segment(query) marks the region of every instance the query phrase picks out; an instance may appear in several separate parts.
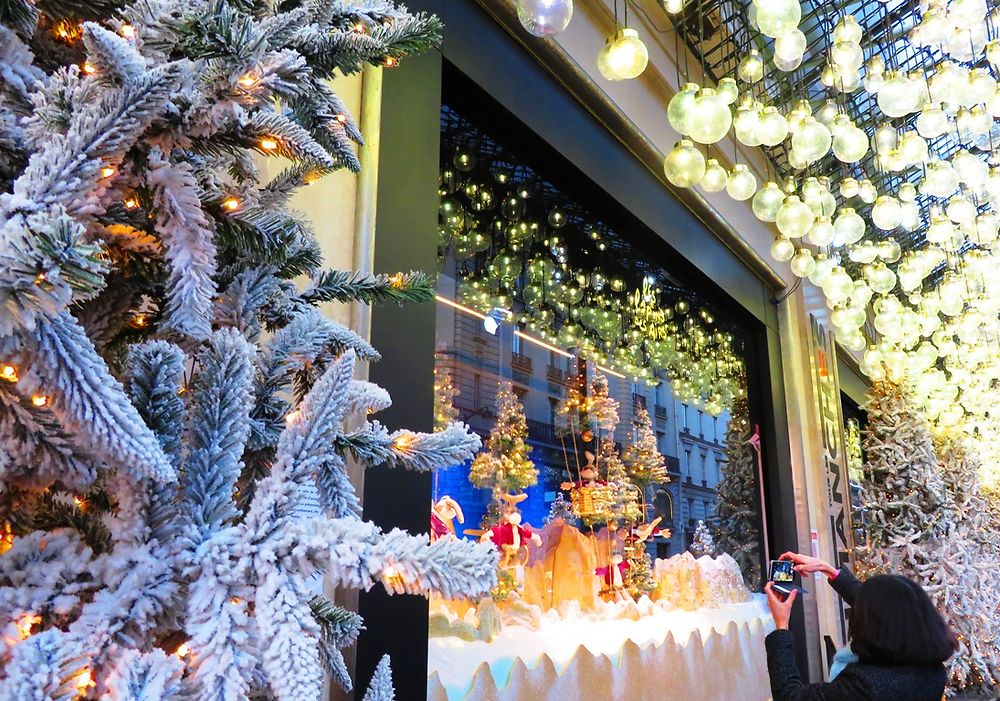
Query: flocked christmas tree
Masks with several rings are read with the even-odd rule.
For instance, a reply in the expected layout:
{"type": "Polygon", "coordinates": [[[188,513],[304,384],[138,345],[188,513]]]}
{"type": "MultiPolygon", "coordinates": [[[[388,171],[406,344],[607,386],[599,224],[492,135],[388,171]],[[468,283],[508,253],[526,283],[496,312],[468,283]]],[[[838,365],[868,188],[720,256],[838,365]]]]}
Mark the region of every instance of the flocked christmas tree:
{"type": "Polygon", "coordinates": [[[969,467],[959,449],[953,446],[944,448],[951,464],[943,471],[927,423],[909,408],[903,388],[888,382],[878,382],[870,390],[866,408],[870,420],[864,438],[864,451],[867,458],[861,501],[864,517],[865,542],[858,544],[856,555],[862,576],[883,572],[900,573],[920,583],[958,634],[960,649],[949,662],[952,688],[992,686],[1000,676],[1000,655],[997,648],[997,588],[991,570],[996,570],[996,552],[984,557],[984,550],[961,515],[978,495],[973,479],[960,473],[969,467]]]}
{"type": "Polygon", "coordinates": [[[703,520],[698,520],[693,536],[692,542],[689,548],[690,552],[696,557],[706,556],[710,556],[714,554],[716,547],[711,532],[703,520]]]}
{"type": "Polygon", "coordinates": [[[487,440],[484,452],[476,456],[470,467],[469,480],[476,487],[490,489],[494,507],[499,505],[502,494],[516,494],[537,483],[538,471],[529,457],[531,449],[526,443],[527,425],[522,406],[510,382],[504,382],[499,387],[496,398],[497,414],[496,423],[487,440]]]}
{"type": "Polygon", "coordinates": [[[622,458],[628,477],[639,486],[644,488],[669,482],[665,460],[659,450],[656,436],[648,411],[643,407],[637,407],[635,414],[635,436],[633,442],[628,445],[623,452],[622,458]]]}
{"type": "MultiPolygon", "coordinates": [[[[367,416],[390,405],[385,390],[352,379],[355,363],[380,357],[361,337],[315,311],[325,301],[428,301],[433,287],[422,274],[375,276],[322,270],[320,252],[306,221],[288,207],[292,192],[333,170],[359,167],[352,145],[361,135],[327,80],[369,64],[390,66],[437,41],[438,21],[398,10],[385,0],[294,2],[183,0],[48,2],[12,0],[0,8],[4,76],[0,112],[0,301],[0,526],[0,699],[136,701],[272,699],[314,701],[322,695],[325,673],[350,686],[340,649],[358,637],[362,620],[315,593],[313,583],[324,575],[333,586],[367,588],[380,582],[394,592],[477,596],[492,586],[497,557],[488,545],[381,530],[359,518],[359,502],[346,475],[344,457],[425,471],[469,459],[480,441],[459,423],[432,435],[389,430],[367,416]],[[289,166],[270,182],[260,182],[257,160],[281,155],[289,166]],[[299,511],[304,490],[318,492],[321,514],[299,511]]],[[[392,696],[385,668],[372,693],[379,700],[392,696]]]]}
{"type": "Polygon", "coordinates": [[[737,562],[750,589],[757,589],[760,585],[759,516],[757,510],[758,493],[757,478],[757,455],[752,441],[753,435],[749,418],[749,410],[745,399],[737,399],[732,409],[725,440],[726,448],[725,459],[721,466],[721,478],[717,488],[715,543],[717,552],[729,554],[737,562]]]}
{"type": "Polygon", "coordinates": [[[648,595],[656,590],[658,586],[654,576],[652,563],[644,542],[632,540],[625,545],[625,561],[628,566],[623,575],[623,581],[626,589],[633,599],[637,599],[644,595],[648,595]]]}
{"type": "Polygon", "coordinates": [[[577,518],[573,513],[572,504],[564,498],[563,492],[559,491],[550,506],[550,510],[545,519],[545,525],[552,523],[561,518],[567,524],[574,524],[577,518]]]}

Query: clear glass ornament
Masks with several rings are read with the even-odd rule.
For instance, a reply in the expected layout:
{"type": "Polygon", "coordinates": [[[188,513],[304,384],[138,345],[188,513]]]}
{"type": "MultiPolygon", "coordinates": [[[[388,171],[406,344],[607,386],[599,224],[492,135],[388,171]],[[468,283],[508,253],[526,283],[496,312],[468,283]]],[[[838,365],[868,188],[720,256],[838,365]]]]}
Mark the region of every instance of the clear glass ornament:
{"type": "Polygon", "coordinates": [[[790,263],[792,271],[795,275],[801,278],[805,278],[809,276],[815,268],[816,263],[811,252],[807,249],[799,249],[791,260],[790,263]]]}
{"type": "Polygon", "coordinates": [[[608,38],[597,59],[598,69],[605,78],[612,81],[618,81],[636,78],[644,71],[648,64],[648,51],[635,30],[627,27],[619,30],[608,38]]]}
{"type": "Polygon", "coordinates": [[[788,134],[788,125],[784,116],[773,106],[768,106],[761,112],[757,126],[756,135],[765,146],[776,146],[784,141],[788,134]]]}
{"type": "Polygon", "coordinates": [[[914,84],[906,75],[900,72],[889,72],[886,76],[886,80],[879,91],[877,100],[879,107],[886,116],[896,118],[904,116],[918,109],[919,91],[919,86],[914,84]]]}
{"type": "Polygon", "coordinates": [[[693,83],[687,83],[672,98],[668,104],[667,115],[669,123],[679,134],[686,135],[690,132],[694,109],[699,86],[693,83]]]}
{"type": "Polygon", "coordinates": [[[857,214],[853,208],[841,208],[833,223],[835,232],[834,241],[835,245],[842,246],[855,243],[863,238],[866,228],[865,223],[861,216],[857,214]]]}
{"type": "Polygon", "coordinates": [[[739,94],[738,86],[734,78],[726,76],[721,79],[716,89],[717,95],[728,105],[735,103],[738,98],[739,94]]]}
{"type": "Polygon", "coordinates": [[[721,140],[728,132],[732,124],[732,114],[728,105],[711,87],[700,90],[694,102],[693,113],[688,134],[691,140],[703,144],[713,144],[721,140]]]}
{"type": "Polygon", "coordinates": [[[901,221],[902,215],[900,204],[896,198],[884,195],[877,198],[872,209],[871,214],[872,220],[876,227],[884,231],[889,231],[899,226],[901,221]]]}
{"type": "Polygon", "coordinates": [[[843,163],[854,163],[861,160],[868,153],[869,143],[867,135],[863,130],[852,124],[839,132],[833,137],[832,147],[835,157],[843,163]]]}
{"type": "Polygon", "coordinates": [[[796,249],[793,243],[789,239],[781,237],[775,240],[770,249],[771,254],[774,259],[781,262],[788,262],[795,256],[796,249]]]}
{"type": "Polygon", "coordinates": [[[704,174],[700,181],[701,187],[706,191],[712,193],[719,192],[725,189],[729,178],[729,174],[727,170],[718,163],[717,159],[712,158],[707,160],[704,174]]]}
{"type": "Polygon", "coordinates": [[[821,216],[816,219],[814,224],[807,233],[807,240],[814,245],[821,247],[828,246],[834,240],[835,234],[835,229],[829,217],[825,216],[821,216]]]}
{"type": "Polygon", "coordinates": [[[769,181],[764,187],[759,190],[753,198],[752,205],[752,209],[755,216],[760,220],[766,222],[775,222],[778,211],[785,199],[785,194],[779,186],[773,181],[769,181]]]}
{"type": "Polygon", "coordinates": [[[813,117],[809,116],[804,120],[798,130],[793,133],[792,140],[792,146],[807,163],[815,162],[827,154],[832,146],[832,135],[829,128],[819,122],[813,117]]]}
{"type": "Polygon", "coordinates": [[[755,0],[754,5],[756,9],[756,23],[762,34],[775,39],[797,28],[801,18],[801,8],[799,0],[755,0]]]}
{"type": "Polygon", "coordinates": [[[848,199],[857,196],[859,191],[859,184],[857,180],[851,176],[842,180],[839,187],[839,192],[843,198],[848,199]]]}
{"type": "Polygon", "coordinates": [[[763,78],[764,62],[760,54],[756,49],[752,49],[740,62],[737,69],[737,75],[741,81],[752,84],[758,82],[763,78]]]}
{"type": "Polygon", "coordinates": [[[664,165],[665,175],[672,184],[679,187],[690,187],[698,183],[705,174],[706,162],[701,152],[690,140],[684,139],[677,143],[672,151],[667,155],[664,165]]]}
{"type": "Polygon", "coordinates": [[[815,212],[797,196],[791,195],[785,201],[779,209],[776,218],[776,224],[779,231],[789,238],[801,238],[810,230],[815,220],[815,212]]]}
{"type": "Polygon", "coordinates": [[[737,139],[743,144],[749,146],[758,146],[762,143],[759,138],[758,133],[760,122],[760,113],[761,109],[759,103],[748,99],[738,108],[736,116],[734,119],[734,128],[737,139]]]}
{"type": "Polygon", "coordinates": [[[564,31],[573,17],[573,0],[517,0],[517,11],[519,22],[531,34],[538,37],[551,37],[564,31]]]}
{"type": "Polygon", "coordinates": [[[729,177],[726,187],[727,194],[734,199],[738,201],[745,201],[754,195],[757,187],[757,183],[756,179],[749,169],[746,164],[736,164],[732,172],[729,177]]]}
{"type": "Polygon", "coordinates": [[[803,32],[796,27],[785,33],[779,36],[775,40],[775,56],[787,62],[793,62],[799,59],[803,56],[807,42],[806,38],[803,32]]]}
{"type": "Polygon", "coordinates": [[[878,192],[873,183],[870,180],[866,179],[861,181],[858,194],[862,201],[868,204],[874,203],[878,196],[878,192]]]}

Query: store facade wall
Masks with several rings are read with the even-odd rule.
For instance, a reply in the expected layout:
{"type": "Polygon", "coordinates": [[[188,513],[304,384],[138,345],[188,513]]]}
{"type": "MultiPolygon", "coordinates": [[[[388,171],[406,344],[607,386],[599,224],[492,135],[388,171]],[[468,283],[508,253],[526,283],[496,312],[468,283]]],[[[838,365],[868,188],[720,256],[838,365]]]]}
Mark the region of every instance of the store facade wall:
{"type": "MultiPolygon", "coordinates": [[[[769,232],[755,231],[741,247],[706,231],[707,214],[721,215],[720,209],[679,202],[629,143],[592,116],[559,78],[544,69],[496,20],[509,3],[492,3],[491,13],[472,3],[429,0],[412,3],[413,9],[436,12],[446,23],[443,53],[415,60],[386,73],[381,106],[382,120],[374,265],[376,273],[407,269],[435,269],[438,137],[441,73],[446,59],[504,105],[729,295],[742,312],[760,323],[761,337],[755,362],[767,379],[767,391],[757,398],[769,418],[762,425],[766,457],[767,526],[771,552],[791,548],[809,552],[813,531],[823,554],[834,549],[824,507],[828,486],[821,468],[822,442],[808,437],[818,424],[819,404],[812,387],[808,342],[810,313],[824,319],[825,306],[816,305],[803,290],[783,291],[784,281],[793,279],[779,264],[762,269],[769,232]]],[[[386,310],[377,313],[372,328],[373,342],[387,350],[385,361],[372,368],[372,377],[398,397],[402,391],[408,398],[385,417],[390,424],[429,425],[433,410],[431,379],[434,363],[434,309],[386,310]]],[[[411,647],[427,643],[427,603],[372,592],[365,596],[361,606],[377,644],[359,651],[359,681],[367,678],[376,663],[374,650],[390,646],[394,659],[405,658],[395,672],[403,689],[426,681],[426,660],[411,647]]],[[[427,527],[429,499],[413,499],[414,494],[430,494],[430,480],[423,476],[383,475],[375,470],[365,487],[365,515],[384,526],[427,527]]],[[[837,630],[831,601],[807,600],[797,624],[803,662],[814,679],[822,678],[828,660],[820,629],[837,630]]],[[[726,211],[729,228],[735,220],[761,227],[752,217],[726,211]]],[[[855,395],[863,383],[852,372],[848,384],[855,395]]]]}

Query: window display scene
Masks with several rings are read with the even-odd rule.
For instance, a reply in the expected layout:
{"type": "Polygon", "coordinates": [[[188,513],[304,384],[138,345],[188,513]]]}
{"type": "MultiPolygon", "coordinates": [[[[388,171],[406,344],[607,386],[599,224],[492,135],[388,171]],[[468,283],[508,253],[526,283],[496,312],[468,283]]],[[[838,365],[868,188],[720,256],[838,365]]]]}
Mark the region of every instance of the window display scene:
{"type": "Polygon", "coordinates": [[[607,683],[631,677],[647,666],[682,667],[704,643],[724,663],[767,624],[761,588],[760,435],[749,414],[742,328],[719,317],[717,302],[685,285],[628,234],[642,225],[615,217],[613,199],[575,196],[571,167],[507,135],[524,130],[484,97],[478,105],[465,97],[442,107],[435,415],[437,422],[464,421],[483,438],[483,449],[470,461],[435,475],[431,528],[436,538],[491,542],[500,554],[496,585],[486,598],[432,599],[428,694],[433,698],[483,698],[486,688],[495,688],[502,698],[526,698],[524,688],[549,685],[538,698],[560,698],[569,684],[582,684],[602,655],[615,663],[607,683]]]}

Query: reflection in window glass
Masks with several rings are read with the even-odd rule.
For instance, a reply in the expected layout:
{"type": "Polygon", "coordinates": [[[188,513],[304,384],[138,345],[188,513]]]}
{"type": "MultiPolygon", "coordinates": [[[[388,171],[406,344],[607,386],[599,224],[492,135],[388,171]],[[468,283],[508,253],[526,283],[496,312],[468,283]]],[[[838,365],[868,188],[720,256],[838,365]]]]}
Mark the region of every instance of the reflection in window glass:
{"type": "MultiPolygon", "coordinates": [[[[449,398],[456,414],[483,437],[483,451],[471,464],[456,466],[436,477],[434,501],[450,497],[462,506],[464,521],[455,536],[494,542],[501,555],[498,587],[487,602],[432,602],[432,637],[486,640],[485,622],[533,626],[547,610],[558,620],[569,611],[587,612],[647,599],[661,611],[744,602],[761,582],[757,438],[747,408],[743,334],[736,324],[722,320],[712,302],[662,266],[634,240],[633,230],[604,212],[601,202],[575,196],[573,184],[560,169],[537,171],[530,152],[506,144],[499,125],[478,123],[451,105],[443,107],[437,344],[439,371],[445,362],[456,392],[449,398]],[[726,601],[705,601],[691,578],[691,567],[731,578],[726,601]],[[699,521],[705,521],[721,565],[697,565],[688,551],[699,521]]],[[[454,665],[433,662],[459,643],[431,647],[432,666],[442,679],[460,676],[454,665]]]]}

